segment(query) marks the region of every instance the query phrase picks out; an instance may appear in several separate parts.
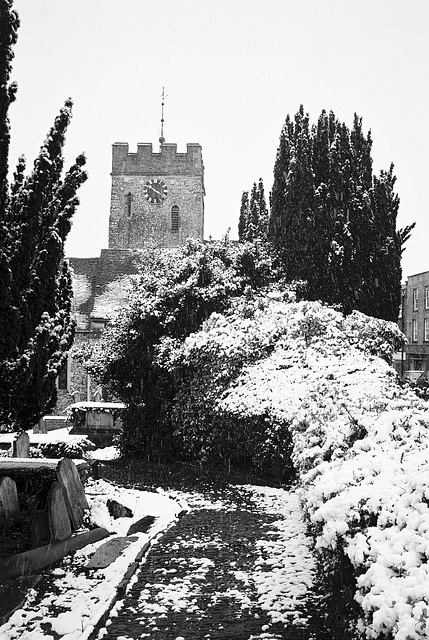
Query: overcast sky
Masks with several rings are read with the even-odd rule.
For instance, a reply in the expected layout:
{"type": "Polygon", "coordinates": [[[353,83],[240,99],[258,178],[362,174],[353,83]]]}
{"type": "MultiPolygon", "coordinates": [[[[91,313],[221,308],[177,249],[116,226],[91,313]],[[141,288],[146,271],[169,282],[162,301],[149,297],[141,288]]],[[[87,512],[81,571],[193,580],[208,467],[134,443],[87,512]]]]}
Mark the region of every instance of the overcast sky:
{"type": "Polygon", "coordinates": [[[81,201],[67,245],[67,256],[97,256],[107,245],[110,198],[111,144],[126,141],[135,152],[138,142],[152,142],[157,152],[160,129],[162,89],[165,85],[165,142],[177,142],[179,151],[186,151],[186,142],[200,142],[205,166],[206,202],[205,237],[219,238],[231,227],[231,237],[236,237],[241,194],[262,176],[267,193],[271,190],[273,169],[281,127],[287,114],[293,115],[302,103],[315,123],[322,109],[331,110],[351,127],[355,111],[363,118],[364,130],[372,129],[374,170],[387,169],[393,161],[400,200],[399,226],[418,222],[403,259],[403,276],[429,270],[429,222],[428,218],[429,184],[429,0],[120,0],[14,0],[21,19],[12,76],[19,84],[18,101],[11,107],[12,139],[10,162],[12,167],[22,152],[32,163],[53,121],[67,96],[74,99],[74,116],[66,138],[66,167],[80,151],[86,152],[89,180],[80,191],[81,201]]]}

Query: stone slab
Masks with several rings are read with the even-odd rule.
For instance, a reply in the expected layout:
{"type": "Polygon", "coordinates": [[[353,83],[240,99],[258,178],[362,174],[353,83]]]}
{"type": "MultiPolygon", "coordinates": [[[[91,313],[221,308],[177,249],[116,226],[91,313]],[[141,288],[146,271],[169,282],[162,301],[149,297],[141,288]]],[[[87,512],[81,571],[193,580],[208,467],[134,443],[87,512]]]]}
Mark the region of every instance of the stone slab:
{"type": "Polygon", "coordinates": [[[48,498],[48,508],[49,526],[52,540],[60,541],[69,537],[72,531],[71,527],[69,511],[66,502],[65,493],[65,489],[62,483],[57,480],[52,485],[49,491],[48,498]]]}
{"type": "Polygon", "coordinates": [[[13,458],[28,458],[29,456],[30,440],[29,436],[27,432],[22,432],[13,440],[13,458]]]}
{"type": "Polygon", "coordinates": [[[126,547],[133,541],[137,540],[137,536],[130,536],[126,537],[118,537],[107,541],[98,548],[85,567],[91,569],[96,569],[105,568],[115,561],[126,547]]]}
{"type": "Polygon", "coordinates": [[[15,517],[19,515],[20,509],[19,501],[16,482],[7,476],[0,478],[0,524],[3,520],[6,525],[13,521],[15,517]]]}
{"type": "Polygon", "coordinates": [[[155,522],[156,518],[153,516],[148,515],[133,523],[128,530],[127,535],[129,535],[140,532],[145,533],[147,532],[151,525],[155,522]]]}
{"type": "Polygon", "coordinates": [[[85,511],[89,508],[83,485],[81,481],[76,467],[72,460],[64,458],[59,461],[57,468],[57,477],[59,481],[63,486],[65,491],[65,501],[73,529],[78,529],[82,524],[85,511]]]}

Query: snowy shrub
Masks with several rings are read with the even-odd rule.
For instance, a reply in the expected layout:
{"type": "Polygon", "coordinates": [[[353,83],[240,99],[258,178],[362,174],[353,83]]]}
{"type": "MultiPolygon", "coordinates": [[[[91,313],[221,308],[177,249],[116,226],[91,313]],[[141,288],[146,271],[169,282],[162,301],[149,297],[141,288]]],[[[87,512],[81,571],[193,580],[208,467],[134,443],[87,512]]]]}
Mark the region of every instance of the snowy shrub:
{"type": "Polygon", "coordinates": [[[272,299],[259,296],[252,298],[249,293],[245,297],[235,300],[227,314],[213,314],[205,324],[202,331],[190,335],[181,346],[166,340],[162,341],[158,353],[157,364],[167,368],[180,382],[171,410],[171,420],[177,445],[190,459],[202,462],[222,460],[229,464],[248,465],[259,471],[284,478],[292,475],[290,434],[284,422],[273,421],[264,411],[258,414],[233,413],[221,409],[219,403],[224,393],[229,389],[245,365],[259,361],[271,353],[276,342],[284,331],[280,317],[268,317],[266,310],[272,299]]]}
{"type": "Polygon", "coordinates": [[[176,448],[178,441],[173,438],[169,412],[182,379],[180,370],[174,370],[175,350],[191,332],[197,331],[212,314],[226,312],[234,299],[244,295],[250,290],[265,287],[275,280],[280,280],[278,271],[273,267],[273,258],[262,244],[235,244],[226,240],[210,243],[189,239],[186,245],[174,251],[147,250],[141,254],[141,270],[130,296],[128,304],[112,321],[97,344],[78,349],[73,353],[86,367],[93,378],[128,406],[123,418],[123,437],[121,441],[121,453],[151,457],[155,459],[170,457],[177,454],[176,448]]]}
{"type": "MultiPolygon", "coordinates": [[[[42,457],[51,458],[60,458],[65,457],[73,459],[80,459],[85,457],[89,451],[95,450],[96,446],[89,439],[82,437],[76,437],[67,442],[57,440],[39,444],[36,449],[42,457]]],[[[39,455],[35,455],[34,457],[39,457],[39,455]]]]}
{"type": "MultiPolygon", "coordinates": [[[[203,353],[216,352],[213,344],[220,341],[220,326],[225,353],[236,363],[238,351],[248,342],[250,351],[257,349],[257,358],[243,358],[243,365],[214,401],[220,414],[265,418],[273,424],[288,425],[293,445],[291,457],[299,478],[301,495],[322,567],[327,575],[335,597],[350,597],[349,606],[343,608],[344,621],[353,624],[348,633],[368,638],[394,638],[398,640],[425,638],[429,636],[429,485],[429,407],[411,391],[400,387],[395,373],[386,362],[403,338],[395,325],[355,313],[345,318],[334,310],[315,303],[303,302],[291,304],[270,300],[259,318],[257,311],[247,326],[232,318],[205,324],[205,336],[190,336],[187,345],[189,363],[197,340],[203,353]],[[254,339],[265,322],[266,326],[265,350],[261,347],[263,340],[254,339]]],[[[214,372],[221,368],[221,359],[214,372]]]]}

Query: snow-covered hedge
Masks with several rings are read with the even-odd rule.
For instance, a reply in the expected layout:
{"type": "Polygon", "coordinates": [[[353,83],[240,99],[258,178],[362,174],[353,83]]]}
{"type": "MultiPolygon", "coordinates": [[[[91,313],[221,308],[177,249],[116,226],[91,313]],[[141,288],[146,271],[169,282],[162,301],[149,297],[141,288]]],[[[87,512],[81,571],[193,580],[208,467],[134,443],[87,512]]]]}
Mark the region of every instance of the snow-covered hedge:
{"type": "Polygon", "coordinates": [[[334,556],[349,559],[356,579],[354,598],[361,608],[354,630],[367,638],[389,637],[400,640],[429,637],[429,407],[411,391],[401,387],[388,361],[403,339],[396,325],[355,313],[345,318],[333,309],[314,302],[288,303],[274,296],[248,303],[248,314],[212,315],[203,331],[188,337],[178,359],[177,351],[165,349],[160,358],[172,368],[180,366],[197,373],[215,362],[212,385],[208,399],[220,414],[239,417],[261,417],[271,425],[287,425],[293,444],[292,458],[301,484],[301,494],[322,560],[329,562],[334,556]]]}

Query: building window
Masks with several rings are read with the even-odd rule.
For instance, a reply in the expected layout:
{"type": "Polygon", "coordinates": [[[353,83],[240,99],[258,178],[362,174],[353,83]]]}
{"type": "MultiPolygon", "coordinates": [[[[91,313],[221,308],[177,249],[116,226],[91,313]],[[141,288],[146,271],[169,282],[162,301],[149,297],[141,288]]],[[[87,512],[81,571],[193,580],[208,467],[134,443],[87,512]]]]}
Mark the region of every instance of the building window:
{"type": "Polygon", "coordinates": [[[418,329],[417,324],[417,320],[412,320],[412,340],[413,342],[417,342],[417,335],[418,329]]]}
{"type": "Polygon", "coordinates": [[[171,214],[171,232],[176,234],[179,230],[179,208],[176,204],[172,207],[171,214]]]}
{"type": "Polygon", "coordinates": [[[423,338],[425,342],[429,342],[429,318],[424,318],[424,338],[423,338]]]}
{"type": "Polygon", "coordinates": [[[426,310],[429,309],[429,286],[425,286],[425,291],[424,295],[425,297],[425,308],[426,310]]]}
{"type": "Polygon", "coordinates": [[[416,288],[414,289],[413,290],[413,311],[417,311],[418,309],[418,289],[416,288]]]}
{"type": "Polygon", "coordinates": [[[131,192],[128,192],[126,195],[126,215],[129,217],[133,216],[132,215],[132,204],[133,198],[131,192]]]}

